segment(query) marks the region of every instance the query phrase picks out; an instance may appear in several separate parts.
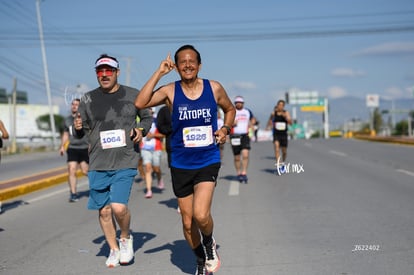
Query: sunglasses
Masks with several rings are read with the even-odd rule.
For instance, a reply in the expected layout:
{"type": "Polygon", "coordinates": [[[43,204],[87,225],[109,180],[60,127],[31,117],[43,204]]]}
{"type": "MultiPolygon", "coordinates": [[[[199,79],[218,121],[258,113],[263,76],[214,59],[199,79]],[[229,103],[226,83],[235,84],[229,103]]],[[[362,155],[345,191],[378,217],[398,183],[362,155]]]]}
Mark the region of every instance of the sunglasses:
{"type": "Polygon", "coordinates": [[[118,70],[113,68],[111,69],[97,69],[96,72],[97,76],[100,77],[104,76],[105,73],[105,76],[111,76],[118,70]]]}

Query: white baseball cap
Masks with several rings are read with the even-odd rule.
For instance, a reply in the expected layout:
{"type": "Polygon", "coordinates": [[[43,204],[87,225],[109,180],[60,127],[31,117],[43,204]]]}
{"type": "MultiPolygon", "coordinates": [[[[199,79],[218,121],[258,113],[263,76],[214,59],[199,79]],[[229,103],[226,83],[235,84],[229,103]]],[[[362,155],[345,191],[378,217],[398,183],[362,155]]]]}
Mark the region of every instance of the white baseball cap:
{"type": "Polygon", "coordinates": [[[106,65],[115,68],[119,68],[119,63],[113,59],[107,57],[103,57],[103,58],[98,59],[95,64],[95,68],[100,67],[98,66],[106,65]]]}
{"type": "Polygon", "coordinates": [[[236,96],[234,100],[235,103],[240,102],[240,103],[244,103],[244,98],[241,96],[236,96]]]}

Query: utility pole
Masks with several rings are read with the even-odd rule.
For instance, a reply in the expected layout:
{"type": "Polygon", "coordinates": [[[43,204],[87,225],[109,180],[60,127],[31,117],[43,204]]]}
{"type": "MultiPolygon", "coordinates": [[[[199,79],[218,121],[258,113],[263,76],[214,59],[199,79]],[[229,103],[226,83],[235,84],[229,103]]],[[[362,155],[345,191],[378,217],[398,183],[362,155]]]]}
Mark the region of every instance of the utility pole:
{"type": "Polygon", "coordinates": [[[325,139],[329,139],[329,114],[328,103],[328,99],[326,96],[324,99],[324,135],[325,139]]]}
{"type": "Polygon", "coordinates": [[[130,76],[131,72],[129,71],[131,71],[130,67],[132,58],[130,57],[125,57],[127,65],[126,66],[126,83],[125,81],[126,86],[130,86],[130,76]]]}
{"type": "Polygon", "coordinates": [[[17,80],[15,77],[13,80],[12,103],[12,107],[13,107],[12,115],[13,119],[12,120],[12,127],[11,131],[12,135],[11,149],[11,153],[16,153],[17,149],[16,141],[17,135],[16,119],[17,120],[16,114],[17,114],[16,110],[16,106],[17,88],[17,80]]]}
{"type": "Polygon", "coordinates": [[[53,149],[56,149],[56,133],[54,116],[51,96],[50,83],[49,79],[47,61],[46,56],[46,52],[44,42],[43,30],[41,17],[40,10],[40,1],[42,0],[36,0],[36,4],[37,18],[39,30],[39,34],[41,46],[43,64],[46,90],[48,100],[49,110],[49,114],[51,126],[52,138],[52,143],[53,149]]]}

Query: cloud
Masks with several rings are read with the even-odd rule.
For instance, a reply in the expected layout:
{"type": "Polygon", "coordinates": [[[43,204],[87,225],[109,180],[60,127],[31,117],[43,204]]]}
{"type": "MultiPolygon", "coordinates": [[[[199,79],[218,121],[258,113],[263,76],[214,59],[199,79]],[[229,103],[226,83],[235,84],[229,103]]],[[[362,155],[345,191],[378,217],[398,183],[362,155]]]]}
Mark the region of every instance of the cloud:
{"type": "Polygon", "coordinates": [[[409,97],[414,97],[414,86],[410,86],[412,87],[406,87],[405,89],[406,95],[407,93],[409,97]]]}
{"type": "Polygon", "coordinates": [[[391,43],[387,43],[381,44],[363,49],[356,52],[351,55],[353,56],[375,56],[398,55],[410,55],[414,54],[414,42],[389,42],[391,43]]]}
{"type": "Polygon", "coordinates": [[[347,95],[347,91],[344,88],[336,86],[335,86],[328,88],[328,96],[331,98],[338,98],[343,97],[347,95]]]}
{"type": "Polygon", "coordinates": [[[397,87],[390,87],[385,90],[385,95],[391,97],[389,98],[393,98],[402,97],[404,95],[404,91],[401,89],[397,87]]]}
{"type": "Polygon", "coordinates": [[[230,89],[241,90],[252,90],[256,88],[256,87],[255,83],[251,82],[245,82],[242,81],[238,82],[230,83],[229,86],[230,89]]]}
{"type": "Polygon", "coordinates": [[[356,70],[348,68],[336,68],[331,71],[331,75],[332,75],[336,77],[346,77],[350,78],[357,77],[361,77],[365,75],[365,72],[361,70],[356,70]]]}
{"type": "Polygon", "coordinates": [[[412,73],[408,73],[404,78],[405,80],[412,81],[414,80],[414,72],[412,73]]]}
{"type": "Polygon", "coordinates": [[[391,99],[402,98],[407,98],[407,96],[410,100],[414,95],[414,86],[410,87],[401,88],[393,86],[388,88],[387,88],[382,96],[384,99],[393,100],[391,99]]]}

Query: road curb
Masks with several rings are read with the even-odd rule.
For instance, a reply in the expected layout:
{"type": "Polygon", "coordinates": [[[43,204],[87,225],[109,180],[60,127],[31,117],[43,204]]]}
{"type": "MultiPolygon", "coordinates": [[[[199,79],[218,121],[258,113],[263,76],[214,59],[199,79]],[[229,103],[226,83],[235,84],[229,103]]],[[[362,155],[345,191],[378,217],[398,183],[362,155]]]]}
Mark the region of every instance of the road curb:
{"type": "Polygon", "coordinates": [[[378,142],[389,143],[404,145],[409,145],[414,146],[414,139],[412,138],[408,138],[388,137],[382,137],[378,136],[374,137],[361,135],[355,135],[354,138],[357,139],[361,140],[378,142]]]}
{"type": "MultiPolygon", "coordinates": [[[[57,175],[30,182],[13,187],[6,188],[0,191],[0,201],[4,201],[23,195],[43,189],[67,182],[68,176],[66,172],[61,174],[57,175]]],[[[77,178],[84,176],[81,171],[77,171],[77,178]]]]}

